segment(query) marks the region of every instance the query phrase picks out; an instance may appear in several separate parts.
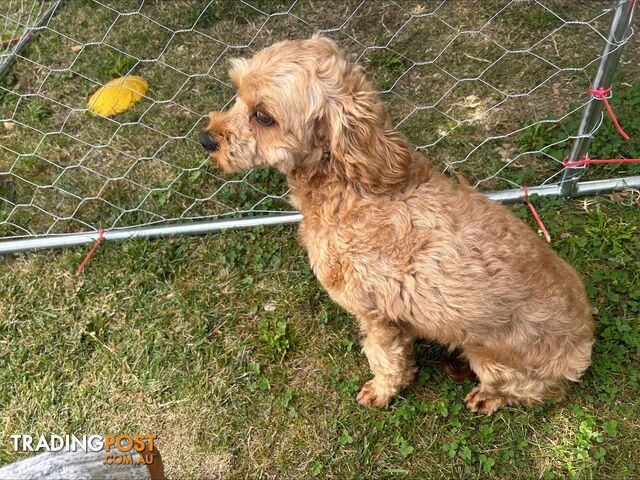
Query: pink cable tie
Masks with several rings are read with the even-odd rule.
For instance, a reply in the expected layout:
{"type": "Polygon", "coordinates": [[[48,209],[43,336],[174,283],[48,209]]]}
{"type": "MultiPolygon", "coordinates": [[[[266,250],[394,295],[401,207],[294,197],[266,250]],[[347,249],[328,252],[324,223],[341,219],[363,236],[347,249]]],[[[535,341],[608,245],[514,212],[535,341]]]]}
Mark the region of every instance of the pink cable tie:
{"type": "Polygon", "coordinates": [[[100,228],[99,232],[98,237],[95,243],[91,249],[87,254],[84,259],[79,266],[76,272],[76,276],[80,275],[85,265],[91,257],[101,242],[104,236],[104,230],[100,228]]]}
{"type": "Polygon", "coordinates": [[[528,199],[529,196],[528,187],[524,186],[523,189],[524,196],[523,200],[527,205],[529,209],[534,217],[538,225],[544,236],[545,240],[549,243],[551,243],[551,238],[542,220],[538,214],[535,208],[532,204],[528,199]]]}
{"type": "Polygon", "coordinates": [[[586,156],[583,160],[573,161],[569,161],[565,158],[563,161],[563,166],[566,168],[586,165],[591,164],[611,164],[618,163],[622,164],[627,163],[640,163],[640,159],[591,159],[586,156]]]}
{"type": "Polygon", "coordinates": [[[590,86],[588,90],[590,94],[595,96],[604,102],[606,108],[616,128],[622,137],[627,141],[630,137],[624,132],[617,119],[607,99],[606,94],[610,93],[612,89],[611,87],[604,89],[605,88],[596,89],[590,86]]]}

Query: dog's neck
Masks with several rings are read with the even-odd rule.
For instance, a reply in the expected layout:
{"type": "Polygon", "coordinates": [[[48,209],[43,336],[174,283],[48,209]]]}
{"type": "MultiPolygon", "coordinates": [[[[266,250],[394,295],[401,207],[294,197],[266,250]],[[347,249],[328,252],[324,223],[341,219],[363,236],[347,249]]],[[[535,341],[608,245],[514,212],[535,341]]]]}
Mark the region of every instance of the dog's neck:
{"type": "Polygon", "coordinates": [[[432,165],[422,154],[413,150],[399,134],[394,140],[403,142],[398,151],[402,152],[403,158],[396,162],[371,158],[372,162],[382,165],[376,172],[375,182],[371,182],[371,174],[360,179],[358,169],[350,170],[345,167],[345,159],[337,157],[326,148],[319,147],[313,150],[307,159],[298,163],[295,168],[287,173],[287,178],[290,189],[290,194],[293,204],[305,214],[309,214],[323,206],[335,205],[333,208],[346,207],[351,203],[360,199],[390,198],[404,193],[428,181],[433,175],[432,165]]]}

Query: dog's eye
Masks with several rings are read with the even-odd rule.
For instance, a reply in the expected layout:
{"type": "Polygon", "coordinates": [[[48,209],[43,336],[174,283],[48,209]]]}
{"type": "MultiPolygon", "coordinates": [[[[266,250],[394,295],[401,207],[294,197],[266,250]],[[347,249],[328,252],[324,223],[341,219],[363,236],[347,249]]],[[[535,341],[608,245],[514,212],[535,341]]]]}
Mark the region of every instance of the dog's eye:
{"type": "Polygon", "coordinates": [[[259,110],[257,110],[254,115],[258,123],[264,126],[267,126],[272,125],[274,121],[270,116],[263,112],[259,110]]]}

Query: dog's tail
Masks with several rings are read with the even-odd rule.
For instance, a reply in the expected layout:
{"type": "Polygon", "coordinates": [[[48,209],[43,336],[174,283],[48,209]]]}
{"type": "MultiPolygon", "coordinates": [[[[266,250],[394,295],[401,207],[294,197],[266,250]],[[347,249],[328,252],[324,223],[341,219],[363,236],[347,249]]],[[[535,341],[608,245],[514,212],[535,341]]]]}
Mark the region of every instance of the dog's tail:
{"type": "Polygon", "coordinates": [[[476,377],[468,362],[456,356],[450,356],[444,358],[442,362],[445,371],[454,381],[459,382],[465,379],[472,379],[476,377]]]}

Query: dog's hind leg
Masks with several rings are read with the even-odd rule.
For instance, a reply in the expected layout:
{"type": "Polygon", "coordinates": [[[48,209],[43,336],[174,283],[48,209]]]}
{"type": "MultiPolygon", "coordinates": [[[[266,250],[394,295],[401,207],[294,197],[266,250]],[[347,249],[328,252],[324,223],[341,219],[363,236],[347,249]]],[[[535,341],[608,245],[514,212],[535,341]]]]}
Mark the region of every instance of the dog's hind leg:
{"type": "Polygon", "coordinates": [[[412,345],[415,337],[411,332],[392,323],[384,324],[377,322],[361,322],[367,337],[363,341],[363,351],[367,357],[374,378],[364,384],[357,397],[357,401],[362,405],[380,407],[384,405],[404,387],[411,383],[417,370],[412,353],[412,345]]]}
{"type": "Polygon", "coordinates": [[[465,352],[471,367],[478,377],[480,383],[471,390],[465,399],[466,406],[473,412],[490,415],[502,406],[514,404],[521,404],[527,406],[541,403],[548,399],[560,399],[564,393],[568,380],[561,376],[541,376],[536,372],[514,361],[514,355],[509,355],[505,351],[491,350],[465,352]]]}

